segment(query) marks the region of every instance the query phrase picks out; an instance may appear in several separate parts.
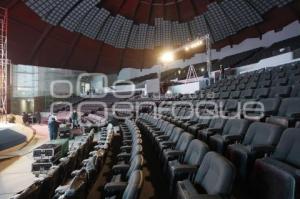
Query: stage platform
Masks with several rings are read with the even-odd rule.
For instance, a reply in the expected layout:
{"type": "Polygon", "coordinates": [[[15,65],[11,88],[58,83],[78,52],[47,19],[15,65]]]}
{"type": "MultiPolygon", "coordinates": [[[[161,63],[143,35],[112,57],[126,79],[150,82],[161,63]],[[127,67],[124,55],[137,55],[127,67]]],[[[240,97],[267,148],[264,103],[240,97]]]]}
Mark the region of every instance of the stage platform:
{"type": "MultiPolygon", "coordinates": [[[[6,153],[6,155],[0,156],[0,199],[8,199],[17,193],[25,189],[37,179],[31,172],[31,165],[34,161],[32,154],[33,149],[49,141],[48,125],[44,124],[40,125],[36,124],[25,128],[28,128],[35,132],[34,137],[24,146],[20,148],[6,153]]],[[[74,134],[79,135],[80,133],[80,129],[74,129],[74,134]]],[[[73,143],[73,139],[70,143],[71,144],[73,143]]]]}
{"type": "Polygon", "coordinates": [[[25,126],[21,124],[9,123],[0,123],[0,160],[5,158],[6,156],[12,152],[14,152],[21,149],[28,144],[35,134],[35,130],[29,127],[25,126]]]}
{"type": "Polygon", "coordinates": [[[1,129],[0,132],[0,151],[6,150],[12,147],[14,147],[23,143],[26,142],[27,138],[26,136],[15,131],[7,128],[8,129],[1,129]]]}

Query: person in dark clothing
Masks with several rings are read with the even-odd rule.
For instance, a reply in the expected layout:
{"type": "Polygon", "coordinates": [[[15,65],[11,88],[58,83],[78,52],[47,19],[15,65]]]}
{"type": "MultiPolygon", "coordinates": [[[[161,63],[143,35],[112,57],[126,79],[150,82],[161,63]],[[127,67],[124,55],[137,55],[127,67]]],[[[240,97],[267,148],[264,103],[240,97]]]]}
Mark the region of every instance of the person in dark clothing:
{"type": "Polygon", "coordinates": [[[55,119],[56,118],[52,118],[52,120],[48,125],[49,130],[50,132],[49,131],[50,136],[50,140],[54,140],[56,139],[58,134],[59,124],[55,119]]]}
{"type": "Polygon", "coordinates": [[[40,112],[35,112],[36,123],[41,124],[41,116],[40,112]]]}
{"type": "Polygon", "coordinates": [[[24,124],[28,124],[29,120],[29,115],[25,112],[23,112],[22,117],[22,119],[24,124]]]}
{"type": "Polygon", "coordinates": [[[71,117],[72,121],[72,124],[73,128],[77,128],[78,126],[78,113],[74,110],[71,117]]]}
{"type": "Polygon", "coordinates": [[[223,66],[224,65],[220,65],[220,74],[221,72],[220,78],[223,79],[225,78],[225,70],[223,66]]]}

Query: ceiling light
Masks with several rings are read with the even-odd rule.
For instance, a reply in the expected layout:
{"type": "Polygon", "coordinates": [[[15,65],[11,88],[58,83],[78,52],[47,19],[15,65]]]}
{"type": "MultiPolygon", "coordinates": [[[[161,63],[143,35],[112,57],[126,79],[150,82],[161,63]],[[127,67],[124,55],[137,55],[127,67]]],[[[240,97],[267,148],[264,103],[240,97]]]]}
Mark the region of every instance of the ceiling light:
{"type": "Polygon", "coordinates": [[[160,60],[164,63],[168,63],[174,61],[174,54],[171,52],[165,52],[165,54],[164,52],[160,58],[160,60]]]}

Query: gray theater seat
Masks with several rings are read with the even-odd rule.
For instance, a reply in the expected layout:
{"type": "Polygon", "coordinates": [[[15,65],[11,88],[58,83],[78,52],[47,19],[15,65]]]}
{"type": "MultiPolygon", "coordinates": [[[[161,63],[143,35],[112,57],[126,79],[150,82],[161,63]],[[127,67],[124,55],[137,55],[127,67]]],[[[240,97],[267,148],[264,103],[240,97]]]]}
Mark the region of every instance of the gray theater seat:
{"type": "Polygon", "coordinates": [[[228,120],[221,134],[212,135],[209,140],[209,145],[211,149],[216,151],[219,153],[223,154],[225,151],[227,146],[236,142],[241,142],[248,128],[251,123],[249,120],[239,119],[232,119],[228,120]]]}
{"type": "Polygon", "coordinates": [[[205,155],[209,150],[209,147],[203,142],[199,140],[193,140],[189,145],[187,150],[182,161],[178,160],[173,160],[168,162],[168,174],[169,178],[170,185],[169,183],[170,188],[170,192],[172,193],[174,186],[178,180],[186,179],[189,176],[196,172],[203,159],[205,155]]]}
{"type": "Polygon", "coordinates": [[[253,122],[248,129],[244,139],[241,144],[235,144],[229,145],[227,149],[226,156],[234,163],[238,170],[239,177],[242,179],[246,179],[252,168],[255,160],[263,157],[267,154],[270,154],[274,149],[279,140],[283,130],[283,128],[277,125],[259,122],[253,122]]]}
{"type": "Polygon", "coordinates": [[[256,194],[255,198],[266,199],[295,199],[300,198],[300,155],[299,157],[300,149],[300,129],[288,129],[285,130],[275,151],[270,157],[256,160],[254,170],[253,180],[254,180],[255,193],[260,193],[256,194]]]}
{"type": "Polygon", "coordinates": [[[194,181],[186,180],[177,182],[177,199],[188,199],[192,198],[207,199],[220,199],[224,197],[229,198],[231,193],[235,177],[235,168],[233,164],[228,160],[222,156],[214,152],[208,152],[205,156],[198,170],[194,181]]]}
{"type": "Polygon", "coordinates": [[[209,128],[203,129],[198,131],[198,138],[203,141],[208,142],[209,137],[213,135],[218,133],[219,135],[222,132],[223,128],[225,125],[227,120],[222,118],[216,118],[212,119],[208,127],[209,128]]]}

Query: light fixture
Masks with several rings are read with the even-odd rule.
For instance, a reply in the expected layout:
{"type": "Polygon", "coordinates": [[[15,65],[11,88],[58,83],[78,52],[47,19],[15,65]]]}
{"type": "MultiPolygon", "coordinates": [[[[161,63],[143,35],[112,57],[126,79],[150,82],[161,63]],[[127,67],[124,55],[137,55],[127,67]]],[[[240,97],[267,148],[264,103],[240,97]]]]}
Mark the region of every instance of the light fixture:
{"type": "Polygon", "coordinates": [[[201,72],[204,72],[205,69],[203,68],[201,68],[201,72]]]}
{"type": "Polygon", "coordinates": [[[165,54],[164,52],[160,58],[160,60],[164,63],[168,63],[174,61],[175,57],[174,59],[174,53],[172,52],[165,52],[165,54]]]}

